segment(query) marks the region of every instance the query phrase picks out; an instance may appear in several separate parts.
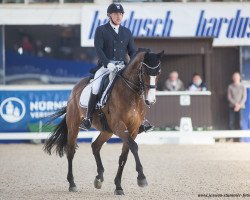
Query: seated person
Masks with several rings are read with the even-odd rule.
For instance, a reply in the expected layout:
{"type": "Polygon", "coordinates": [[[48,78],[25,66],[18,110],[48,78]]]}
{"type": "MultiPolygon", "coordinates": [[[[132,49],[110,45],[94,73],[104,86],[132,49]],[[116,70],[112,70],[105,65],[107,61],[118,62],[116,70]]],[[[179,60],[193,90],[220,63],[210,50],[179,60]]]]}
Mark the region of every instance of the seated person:
{"type": "Polygon", "coordinates": [[[206,91],[207,89],[206,85],[205,84],[202,80],[200,75],[196,73],[194,73],[192,81],[189,85],[188,90],[191,91],[206,91]]]}
{"type": "Polygon", "coordinates": [[[169,78],[166,81],[164,86],[164,90],[173,91],[180,91],[184,90],[184,86],[182,81],[178,78],[178,73],[175,71],[174,71],[169,74],[169,78]]]}

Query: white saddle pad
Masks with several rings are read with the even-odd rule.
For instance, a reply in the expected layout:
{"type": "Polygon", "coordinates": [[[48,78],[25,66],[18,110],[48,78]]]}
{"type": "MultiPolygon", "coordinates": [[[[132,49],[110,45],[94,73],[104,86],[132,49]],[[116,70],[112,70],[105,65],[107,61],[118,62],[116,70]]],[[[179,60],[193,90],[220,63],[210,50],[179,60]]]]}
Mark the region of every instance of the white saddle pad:
{"type": "MultiPolygon", "coordinates": [[[[84,108],[87,108],[88,107],[88,103],[90,98],[91,90],[93,82],[92,82],[93,80],[90,81],[90,82],[83,90],[80,97],[80,106],[84,108]]],[[[97,104],[96,106],[99,107],[104,107],[107,100],[107,95],[106,97],[107,92],[111,85],[114,79],[108,84],[108,85],[104,92],[103,93],[101,98],[97,104]]]]}
{"type": "Polygon", "coordinates": [[[80,97],[80,106],[86,108],[87,108],[91,92],[92,83],[89,83],[83,90],[80,97]]]}

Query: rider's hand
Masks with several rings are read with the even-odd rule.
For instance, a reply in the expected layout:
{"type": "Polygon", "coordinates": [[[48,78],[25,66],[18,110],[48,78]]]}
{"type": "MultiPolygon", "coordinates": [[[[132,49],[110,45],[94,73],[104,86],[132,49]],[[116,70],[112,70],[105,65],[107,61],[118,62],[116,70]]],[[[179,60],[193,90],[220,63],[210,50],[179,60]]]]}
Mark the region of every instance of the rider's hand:
{"type": "Polygon", "coordinates": [[[115,64],[113,63],[108,63],[107,67],[110,71],[114,71],[116,68],[115,64]]]}

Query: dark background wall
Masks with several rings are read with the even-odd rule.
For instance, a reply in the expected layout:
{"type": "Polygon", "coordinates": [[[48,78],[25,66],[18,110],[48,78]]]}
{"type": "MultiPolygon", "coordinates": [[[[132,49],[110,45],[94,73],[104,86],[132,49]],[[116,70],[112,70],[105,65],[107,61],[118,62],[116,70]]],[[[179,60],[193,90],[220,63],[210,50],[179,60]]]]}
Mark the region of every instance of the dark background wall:
{"type": "Polygon", "coordinates": [[[211,56],[211,74],[212,100],[211,98],[212,106],[212,114],[213,122],[216,128],[221,129],[228,129],[228,104],[226,95],[228,86],[231,82],[231,78],[233,73],[240,70],[240,66],[239,49],[238,47],[228,47],[226,48],[213,48],[211,56]]]}

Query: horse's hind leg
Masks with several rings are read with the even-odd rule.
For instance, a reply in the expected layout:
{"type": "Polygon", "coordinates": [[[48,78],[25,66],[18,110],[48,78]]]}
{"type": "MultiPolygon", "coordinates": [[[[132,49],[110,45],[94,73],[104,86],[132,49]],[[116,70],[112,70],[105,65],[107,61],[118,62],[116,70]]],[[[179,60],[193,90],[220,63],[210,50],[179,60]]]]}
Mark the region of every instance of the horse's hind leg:
{"type": "Polygon", "coordinates": [[[138,146],[136,142],[135,142],[133,138],[129,137],[128,136],[128,140],[127,142],[131,151],[134,156],[136,164],[136,170],[138,173],[137,181],[138,185],[138,186],[143,187],[147,186],[148,184],[145,176],[143,172],[143,168],[139,158],[138,151],[138,146]]]}
{"type": "Polygon", "coordinates": [[[107,132],[101,132],[99,136],[97,138],[92,144],[92,151],[96,161],[97,167],[97,171],[98,175],[96,177],[94,181],[94,184],[95,188],[100,189],[104,180],[103,174],[104,172],[104,168],[101,160],[100,153],[101,148],[103,144],[111,138],[112,134],[107,132]]]}
{"type": "Polygon", "coordinates": [[[129,151],[129,147],[127,143],[128,142],[125,142],[123,143],[122,152],[119,158],[119,165],[117,173],[114,181],[116,186],[115,192],[113,192],[117,195],[124,195],[123,188],[122,190],[121,184],[121,180],[124,167],[126,163],[129,151]]]}
{"type": "Polygon", "coordinates": [[[77,189],[76,185],[74,181],[73,170],[73,160],[75,152],[75,145],[71,144],[68,144],[67,147],[67,151],[68,167],[68,172],[67,179],[69,183],[69,191],[72,192],[76,192],[77,190],[77,189]]]}
{"type": "Polygon", "coordinates": [[[76,123],[74,126],[70,125],[68,125],[68,127],[72,127],[68,129],[68,135],[67,146],[67,150],[68,168],[68,172],[67,179],[69,183],[69,191],[72,192],[77,192],[77,188],[75,182],[74,183],[73,168],[73,160],[75,152],[76,146],[77,135],[78,135],[79,130],[78,126],[79,128],[80,119],[79,122],[77,126],[76,127],[76,123]]]}

